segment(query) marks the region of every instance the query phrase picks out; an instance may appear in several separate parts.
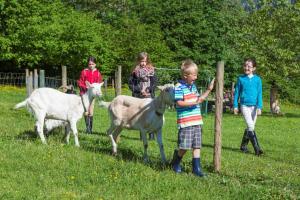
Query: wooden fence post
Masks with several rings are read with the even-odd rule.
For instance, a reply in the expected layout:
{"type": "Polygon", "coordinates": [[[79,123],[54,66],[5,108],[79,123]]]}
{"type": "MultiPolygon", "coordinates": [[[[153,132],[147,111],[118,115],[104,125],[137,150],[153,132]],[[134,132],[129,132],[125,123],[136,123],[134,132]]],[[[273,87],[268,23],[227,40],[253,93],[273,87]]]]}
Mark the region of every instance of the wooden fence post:
{"type": "Polygon", "coordinates": [[[104,96],[108,95],[107,94],[107,79],[104,79],[104,96]]]}
{"type": "Polygon", "coordinates": [[[36,89],[38,88],[38,74],[37,69],[34,69],[34,73],[33,82],[34,83],[33,88],[36,89]]]}
{"type": "Polygon", "coordinates": [[[216,172],[220,172],[221,166],[221,150],[222,146],[221,139],[222,116],[223,112],[223,97],[224,77],[224,63],[223,61],[219,61],[217,65],[216,84],[216,91],[215,110],[215,134],[214,143],[215,141],[214,148],[214,169],[216,172]]]}
{"type": "Polygon", "coordinates": [[[67,85],[67,67],[63,65],[61,66],[62,68],[62,81],[63,91],[65,92],[66,89],[65,89],[67,85]]]}
{"type": "Polygon", "coordinates": [[[112,78],[111,82],[112,80],[112,88],[115,89],[115,82],[113,78],[112,78]]]}
{"type": "Polygon", "coordinates": [[[27,97],[29,97],[32,92],[32,72],[29,71],[29,69],[25,69],[26,77],[26,85],[27,97]]]}
{"type": "Polygon", "coordinates": [[[27,95],[30,96],[33,90],[33,72],[31,71],[29,71],[28,82],[28,90],[27,95]]]}
{"type": "Polygon", "coordinates": [[[40,70],[39,77],[39,87],[45,87],[45,70],[40,70]]]}
{"type": "Polygon", "coordinates": [[[116,72],[115,71],[115,75],[116,85],[115,83],[116,87],[115,92],[116,96],[121,95],[121,89],[122,85],[121,81],[122,67],[120,66],[118,66],[118,68],[116,72]]]}

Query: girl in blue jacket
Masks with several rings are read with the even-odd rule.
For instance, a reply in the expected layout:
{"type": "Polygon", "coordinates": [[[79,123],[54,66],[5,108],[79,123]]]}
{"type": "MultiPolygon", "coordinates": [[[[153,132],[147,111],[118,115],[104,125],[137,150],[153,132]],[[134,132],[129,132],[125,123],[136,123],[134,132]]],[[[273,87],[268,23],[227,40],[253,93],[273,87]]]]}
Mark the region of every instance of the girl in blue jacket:
{"type": "Polygon", "coordinates": [[[248,152],[247,145],[250,139],[256,155],[258,156],[262,154],[263,152],[260,147],[258,141],[256,134],[254,130],[257,117],[257,115],[261,115],[262,105],[262,82],[260,77],[253,72],[256,70],[256,61],[253,59],[246,59],[243,67],[244,71],[244,75],[239,76],[237,82],[235,89],[234,96],[234,114],[238,114],[238,100],[240,100],[240,108],[245,120],[247,127],[244,132],[240,148],[241,151],[246,153],[248,152]]]}

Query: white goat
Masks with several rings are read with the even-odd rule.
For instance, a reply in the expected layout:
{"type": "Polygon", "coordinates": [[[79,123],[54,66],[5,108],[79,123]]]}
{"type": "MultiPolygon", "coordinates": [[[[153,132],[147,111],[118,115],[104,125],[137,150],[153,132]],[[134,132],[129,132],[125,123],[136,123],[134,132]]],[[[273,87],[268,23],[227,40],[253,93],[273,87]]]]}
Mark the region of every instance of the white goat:
{"type": "MultiPolygon", "coordinates": [[[[66,128],[65,129],[65,135],[67,135],[67,131],[71,130],[70,129],[70,126],[68,126],[68,122],[66,121],[51,119],[45,119],[44,126],[44,131],[46,135],[54,129],[60,127],[66,128]]],[[[76,94],[76,92],[73,85],[69,85],[67,86],[61,86],[57,89],[67,94],[76,94]]]]}
{"type": "Polygon", "coordinates": [[[143,141],[144,149],[144,160],[148,163],[148,157],[147,153],[148,143],[146,133],[153,132],[157,132],[157,142],[159,146],[161,157],[164,164],[166,159],[163,147],[162,138],[162,128],[164,121],[163,115],[168,105],[172,105],[174,102],[174,85],[170,84],[158,87],[161,91],[160,95],[154,99],[147,98],[143,99],[136,98],[134,97],[121,95],[114,98],[112,102],[100,102],[100,106],[108,107],[109,115],[110,113],[111,123],[110,127],[107,131],[108,136],[111,138],[113,154],[117,154],[117,139],[123,128],[127,129],[138,130],[141,132],[143,141]]]}
{"type": "Polygon", "coordinates": [[[38,134],[42,141],[42,143],[46,144],[46,142],[43,131],[44,123],[47,119],[61,120],[68,123],[67,127],[67,131],[65,137],[67,143],[69,143],[70,129],[71,129],[74,135],[75,139],[75,145],[79,147],[78,134],[76,125],[77,121],[81,119],[85,110],[87,110],[90,104],[95,97],[99,97],[102,95],[101,88],[102,84],[96,83],[91,84],[87,83],[88,91],[81,97],[74,95],[67,94],[51,88],[41,88],[34,90],[32,94],[25,100],[15,106],[15,109],[26,106],[31,113],[35,116],[36,120],[36,125],[38,134]]]}

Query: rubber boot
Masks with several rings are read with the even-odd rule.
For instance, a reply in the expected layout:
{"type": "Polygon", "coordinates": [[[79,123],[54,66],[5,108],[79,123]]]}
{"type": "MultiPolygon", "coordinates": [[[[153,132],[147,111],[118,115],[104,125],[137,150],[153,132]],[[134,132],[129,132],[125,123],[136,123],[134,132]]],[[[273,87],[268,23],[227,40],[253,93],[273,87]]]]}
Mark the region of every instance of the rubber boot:
{"type": "Polygon", "coordinates": [[[260,156],[262,153],[263,155],[263,152],[260,147],[258,141],[258,140],[254,131],[248,131],[248,134],[253,147],[255,152],[255,155],[260,156]]]}
{"type": "Polygon", "coordinates": [[[89,116],[90,120],[89,126],[90,134],[92,134],[93,126],[93,116],[89,116]]]}
{"type": "Polygon", "coordinates": [[[90,128],[90,117],[88,116],[84,116],[86,125],[86,133],[89,134],[91,133],[90,128]]]}
{"type": "Polygon", "coordinates": [[[201,162],[200,158],[193,158],[192,163],[192,170],[193,174],[200,177],[204,177],[206,176],[202,171],[201,162]]]}
{"type": "Polygon", "coordinates": [[[182,171],[180,164],[180,163],[182,159],[183,158],[178,155],[178,150],[174,150],[173,156],[173,160],[171,162],[172,168],[175,173],[181,173],[182,171]]]}
{"type": "Polygon", "coordinates": [[[259,151],[259,155],[264,153],[263,152],[263,151],[260,146],[257,138],[255,130],[254,132],[253,130],[255,139],[256,140],[259,151]]]}
{"type": "Polygon", "coordinates": [[[155,140],[155,135],[152,131],[152,133],[149,133],[149,140],[155,140]]]}
{"type": "Polygon", "coordinates": [[[142,133],[140,131],[140,140],[142,141],[143,140],[142,137],[142,133]]]}
{"type": "Polygon", "coordinates": [[[245,129],[241,144],[240,149],[242,152],[247,153],[248,153],[248,149],[247,146],[249,142],[249,138],[247,129],[245,129]]]}

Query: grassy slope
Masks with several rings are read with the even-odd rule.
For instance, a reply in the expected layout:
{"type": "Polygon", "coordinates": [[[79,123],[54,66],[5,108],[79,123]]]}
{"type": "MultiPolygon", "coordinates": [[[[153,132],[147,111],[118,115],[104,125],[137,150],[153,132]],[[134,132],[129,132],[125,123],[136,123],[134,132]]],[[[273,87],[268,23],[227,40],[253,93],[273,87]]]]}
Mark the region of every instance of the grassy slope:
{"type": "MultiPolygon", "coordinates": [[[[205,180],[194,177],[191,173],[191,154],[187,154],[183,160],[183,165],[186,172],[180,175],[176,175],[168,168],[161,167],[159,152],[156,142],[150,140],[149,149],[151,164],[144,164],[142,160],[143,150],[142,143],[139,139],[139,133],[135,131],[123,131],[119,148],[119,154],[116,158],[110,155],[111,145],[105,131],[109,124],[106,109],[96,108],[94,128],[95,134],[91,135],[84,134],[84,119],[78,125],[80,136],[81,149],[74,146],[72,135],[70,145],[66,145],[61,141],[62,135],[61,130],[57,130],[47,138],[49,145],[43,145],[33,132],[34,120],[25,109],[13,110],[13,106],[25,98],[25,90],[5,87],[0,87],[0,122],[0,199],[201,199],[300,199],[300,137],[299,133],[300,127],[300,110],[298,106],[286,105],[281,108],[286,114],[281,117],[274,117],[268,114],[259,117],[256,128],[261,145],[266,153],[261,157],[257,157],[252,154],[241,154],[238,149],[244,128],[244,122],[241,116],[234,116],[226,113],[223,118],[222,148],[222,169],[220,174],[212,173],[213,165],[214,115],[205,116],[202,156],[204,171],[209,174],[209,178],[205,180]]],[[[176,146],[177,135],[174,112],[168,111],[165,116],[167,120],[163,130],[164,143],[167,158],[171,159],[173,150],[176,146]]]]}

